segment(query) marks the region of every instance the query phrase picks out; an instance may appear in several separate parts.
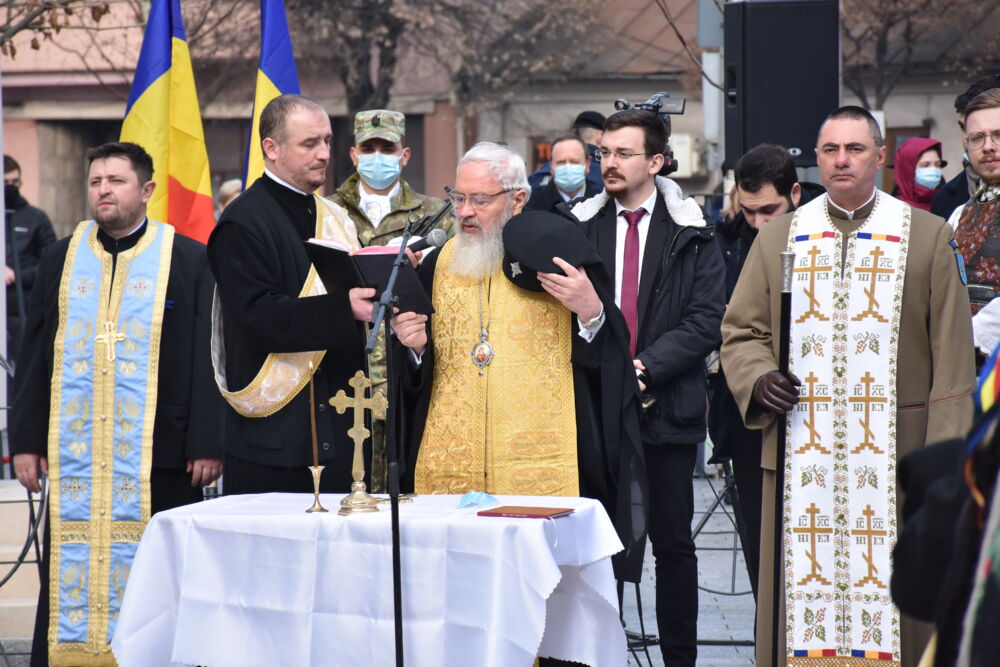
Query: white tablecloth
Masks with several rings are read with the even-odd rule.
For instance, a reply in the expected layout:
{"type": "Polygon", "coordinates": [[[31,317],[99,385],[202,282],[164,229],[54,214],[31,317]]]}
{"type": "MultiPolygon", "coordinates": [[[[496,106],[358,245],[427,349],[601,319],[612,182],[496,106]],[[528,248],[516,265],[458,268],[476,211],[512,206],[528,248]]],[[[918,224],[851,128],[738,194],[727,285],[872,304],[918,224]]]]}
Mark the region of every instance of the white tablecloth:
{"type": "MultiPolygon", "coordinates": [[[[210,666],[390,666],[395,664],[390,519],[388,506],[376,513],[338,517],[340,495],[322,495],[328,514],[306,514],[312,497],[301,493],[226,497],[157,514],[148,525],[132,567],[112,647],[121,667],[193,664],[210,666]]],[[[477,517],[477,508],[457,509],[458,496],[419,496],[413,504],[400,504],[405,658],[407,666],[529,666],[537,655],[573,660],[596,667],[626,664],[626,640],[618,619],[616,590],[609,556],[623,548],[601,504],[585,498],[498,497],[502,504],[574,507],[573,515],[552,520],[477,517]]]]}

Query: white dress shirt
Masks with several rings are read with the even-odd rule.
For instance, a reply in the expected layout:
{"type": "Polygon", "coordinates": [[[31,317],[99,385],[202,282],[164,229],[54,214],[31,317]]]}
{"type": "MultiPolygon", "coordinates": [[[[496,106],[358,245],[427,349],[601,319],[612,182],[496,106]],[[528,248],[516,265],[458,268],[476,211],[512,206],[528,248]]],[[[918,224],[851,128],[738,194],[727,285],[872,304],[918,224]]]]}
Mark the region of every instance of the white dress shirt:
{"type": "MultiPolygon", "coordinates": [[[[620,212],[629,211],[616,200],[616,234],[615,257],[615,302],[617,306],[621,307],[621,293],[626,235],[629,227],[628,223],[620,212]]],[[[656,203],[657,190],[654,186],[650,195],[642,204],[635,209],[644,208],[646,212],[637,225],[639,237],[639,275],[641,276],[645,248],[652,211],[656,203]]]]}

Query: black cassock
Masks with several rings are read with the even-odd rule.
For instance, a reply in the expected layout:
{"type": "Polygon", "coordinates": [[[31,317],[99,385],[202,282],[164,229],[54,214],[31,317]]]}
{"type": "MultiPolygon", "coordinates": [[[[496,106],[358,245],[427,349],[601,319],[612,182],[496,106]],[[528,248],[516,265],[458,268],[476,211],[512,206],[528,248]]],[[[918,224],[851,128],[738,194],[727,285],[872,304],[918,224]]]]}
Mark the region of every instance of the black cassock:
{"type": "MultiPolygon", "coordinates": [[[[357,370],[365,370],[363,326],[354,320],[346,291],[298,299],[310,268],[303,241],[315,236],[315,201],[312,195],[300,194],[264,175],[225,209],[208,243],[208,254],[222,309],[226,352],[225,371],[229,390],[243,389],[256,376],[269,353],[327,350],[314,376],[319,461],[327,467],[322,476],[323,492],[346,492],[350,490],[353,443],[347,435],[354,417],[350,410],[339,416],[327,403],[340,388],[354,395],[347,382],[357,370]]],[[[264,418],[245,418],[227,405],[225,433],[226,461],[225,493],[251,493],[271,491],[311,492],[312,480],[306,467],[312,464],[308,386],[277,412],[264,418]]]]}
{"type": "MultiPolygon", "coordinates": [[[[200,500],[203,490],[191,486],[191,475],[184,470],[189,459],[223,457],[221,435],[224,404],[212,377],[209,344],[211,304],[213,281],[208,268],[204,244],[175,234],[163,318],[150,484],[152,513],[200,500]]],[[[58,302],[60,284],[70,239],[65,238],[48,247],[43,255],[27,310],[27,324],[16,370],[14,407],[11,417],[11,452],[47,455],[53,352],[59,317],[58,302]]],[[[41,571],[41,585],[31,665],[47,665],[48,595],[48,532],[46,523],[45,557],[41,571]]],[[[98,238],[105,250],[114,256],[134,246],[146,231],[145,222],[139,230],[118,241],[98,230],[98,238]]]]}
{"type": "MultiPolygon", "coordinates": [[[[646,537],[647,482],[639,428],[639,397],[634,368],[629,354],[627,326],[608,289],[610,282],[602,265],[589,265],[585,268],[605,308],[605,323],[592,342],[588,343],[576,334],[578,327],[574,316],[572,355],[578,448],[580,495],[600,500],[626,549],[613,558],[616,578],[639,582],[646,537]]],[[[413,474],[429,406],[434,365],[433,328],[434,314],[428,322],[428,345],[418,369],[406,349],[394,338],[392,393],[399,396],[394,422],[401,453],[403,491],[413,491],[413,474]]],[[[438,253],[432,253],[422,264],[418,272],[427,294],[431,295],[438,253]]]]}

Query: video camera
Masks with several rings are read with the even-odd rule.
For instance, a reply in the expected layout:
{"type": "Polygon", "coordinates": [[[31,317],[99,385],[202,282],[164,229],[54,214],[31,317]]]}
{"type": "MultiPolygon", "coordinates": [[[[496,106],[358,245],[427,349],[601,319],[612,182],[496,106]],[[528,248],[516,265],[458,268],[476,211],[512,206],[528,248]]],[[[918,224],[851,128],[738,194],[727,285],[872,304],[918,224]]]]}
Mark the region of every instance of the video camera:
{"type": "MultiPolygon", "coordinates": [[[[631,102],[624,98],[615,99],[614,106],[617,111],[627,110],[631,109],[649,111],[658,115],[666,128],[668,140],[671,133],[671,121],[670,116],[683,114],[685,110],[686,98],[671,98],[667,92],[657,92],[644,102],[631,102]]],[[[666,176],[677,171],[679,166],[668,143],[664,156],[664,164],[658,175],[666,176]]]]}

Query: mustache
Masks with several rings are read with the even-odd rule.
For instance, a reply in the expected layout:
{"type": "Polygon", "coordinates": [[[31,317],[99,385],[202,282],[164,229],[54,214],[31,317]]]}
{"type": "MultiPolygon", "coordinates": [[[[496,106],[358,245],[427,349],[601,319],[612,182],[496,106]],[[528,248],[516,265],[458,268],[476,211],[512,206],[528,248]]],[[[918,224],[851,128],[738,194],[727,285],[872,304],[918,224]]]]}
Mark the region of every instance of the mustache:
{"type": "Polygon", "coordinates": [[[482,224],[477,221],[473,218],[460,218],[459,221],[461,225],[466,225],[475,227],[479,229],[483,229],[482,224]]]}

